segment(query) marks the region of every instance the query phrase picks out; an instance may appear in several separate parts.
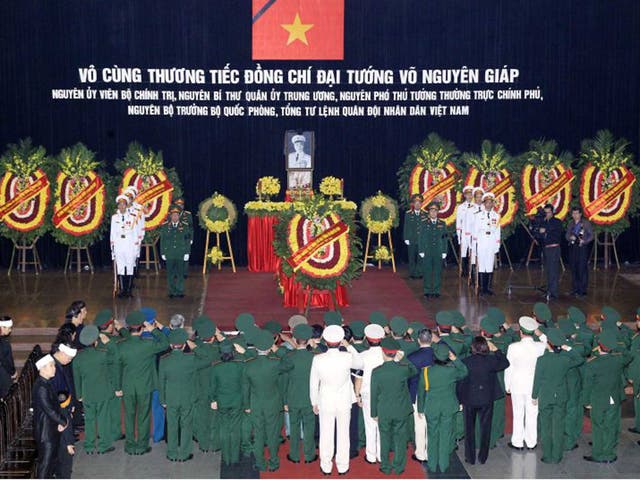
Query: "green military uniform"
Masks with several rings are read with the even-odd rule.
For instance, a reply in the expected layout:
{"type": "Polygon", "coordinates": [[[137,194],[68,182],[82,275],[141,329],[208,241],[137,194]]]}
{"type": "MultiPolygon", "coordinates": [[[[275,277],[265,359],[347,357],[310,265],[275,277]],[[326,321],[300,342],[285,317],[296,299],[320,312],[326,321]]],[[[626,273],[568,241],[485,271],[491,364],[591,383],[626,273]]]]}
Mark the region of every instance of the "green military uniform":
{"type": "Polygon", "coordinates": [[[159,389],[160,403],[166,407],[167,435],[167,458],[172,461],[184,461],[192,458],[193,440],[193,414],[194,404],[193,399],[196,388],[196,373],[199,366],[207,361],[198,358],[192,353],[184,353],[183,348],[189,335],[182,329],[175,329],[169,333],[168,340],[172,347],[172,351],[161,358],[159,366],[159,389]]]}
{"type": "Polygon", "coordinates": [[[242,399],[238,392],[242,392],[242,382],[244,367],[244,360],[240,358],[233,358],[229,355],[234,351],[233,343],[225,339],[220,346],[221,353],[227,355],[225,360],[217,360],[209,370],[209,398],[211,403],[215,403],[219,421],[219,430],[224,433],[220,436],[222,459],[227,465],[237,463],[239,459],[242,439],[242,426],[243,416],[242,399]]]}
{"type": "Polygon", "coordinates": [[[610,462],[616,459],[616,450],[619,439],[621,414],[620,402],[625,398],[622,377],[623,370],[630,360],[630,355],[624,351],[616,351],[618,344],[615,332],[608,330],[601,334],[599,340],[600,346],[606,348],[606,353],[595,351],[593,356],[587,361],[584,383],[584,403],[591,406],[592,436],[592,455],[584,458],[591,461],[602,462],[610,462]]]}
{"type": "MultiPolygon", "coordinates": [[[[637,332],[632,336],[630,349],[631,359],[626,371],[626,376],[628,380],[632,382],[633,390],[634,416],[634,425],[629,430],[633,433],[640,433],[640,333],[637,332]]],[[[640,314],[640,308],[636,313],[636,319],[640,314]]]]}
{"type": "MultiPolygon", "coordinates": [[[[298,347],[297,349],[289,352],[283,360],[289,370],[287,377],[284,402],[288,407],[290,422],[290,440],[289,459],[297,463],[300,459],[299,445],[302,435],[304,435],[303,444],[305,461],[309,462],[315,459],[315,417],[309,395],[309,380],[311,367],[314,355],[311,351],[304,347],[298,347]]],[[[313,334],[310,325],[302,324],[294,327],[293,333],[294,339],[309,340],[313,334]]]]}
{"type": "Polygon", "coordinates": [[[404,217],[403,238],[405,244],[409,242],[407,245],[409,265],[409,273],[411,278],[419,278],[422,276],[421,259],[419,256],[419,245],[422,232],[422,225],[427,216],[422,210],[416,212],[413,208],[406,212],[404,217]]]}
{"type": "Polygon", "coordinates": [[[422,222],[422,232],[419,241],[419,253],[425,255],[422,259],[423,273],[423,289],[425,295],[439,295],[440,291],[442,266],[443,262],[442,255],[447,253],[447,234],[445,222],[439,219],[433,220],[427,217],[422,222]]]}
{"type": "MultiPolygon", "coordinates": [[[[569,396],[567,382],[567,373],[585,361],[578,352],[569,352],[563,351],[555,353],[548,350],[537,360],[532,393],[532,398],[538,401],[539,414],[538,419],[542,445],[542,461],[548,463],[560,463],[565,449],[565,420],[566,406],[569,396]]],[[[561,347],[565,341],[565,335],[557,328],[548,328],[546,334],[549,342],[556,347],[561,347]]]]}
{"type": "MultiPolygon", "coordinates": [[[[499,327],[505,323],[505,318],[503,312],[489,309],[482,319],[480,324],[482,335],[490,341],[506,356],[508,346],[514,341],[512,335],[507,332],[512,332],[511,328],[503,333],[499,327]]],[[[489,444],[490,448],[495,448],[498,439],[504,435],[505,425],[505,400],[504,393],[505,389],[504,378],[504,370],[497,372],[498,381],[503,396],[493,401],[493,411],[490,440],[489,444]]],[[[476,429],[476,444],[479,444],[480,434],[478,421],[476,429]]]]}
{"type": "MultiPolygon", "coordinates": [[[[277,356],[260,353],[255,357],[246,360],[243,381],[243,402],[245,409],[250,411],[251,424],[253,429],[254,437],[253,451],[256,463],[255,467],[261,471],[268,470],[264,454],[264,446],[266,445],[269,452],[268,469],[273,472],[279,468],[278,450],[280,442],[280,431],[282,427],[283,396],[281,375],[287,371],[285,365],[277,356]]],[[[255,335],[255,346],[261,352],[267,352],[273,345],[273,337],[270,332],[262,330],[255,335]]]]}
{"type": "Polygon", "coordinates": [[[570,368],[566,375],[567,393],[567,399],[564,419],[565,431],[565,436],[564,449],[567,451],[571,450],[577,445],[577,441],[582,431],[583,423],[582,382],[581,368],[591,351],[590,347],[586,348],[584,344],[577,340],[577,329],[573,322],[568,318],[562,318],[558,320],[558,326],[566,339],[566,344],[572,348],[572,352],[579,356],[584,360],[576,367],[570,368]]]}
{"type": "MultiPolygon", "coordinates": [[[[122,386],[125,414],[125,452],[131,455],[140,455],[150,451],[149,443],[150,427],[150,416],[152,393],[157,386],[156,355],[164,351],[169,347],[169,343],[165,335],[156,328],[151,332],[155,341],[142,340],[139,335],[130,335],[125,340],[118,344],[118,362],[122,386]]],[[[127,317],[127,325],[134,327],[140,327],[146,318],[140,311],[133,311],[127,317]]]]}
{"type": "MultiPolygon", "coordinates": [[[[417,404],[418,412],[426,414],[428,443],[428,467],[431,472],[436,472],[439,468],[442,473],[448,469],[450,456],[454,447],[454,426],[455,416],[459,409],[459,402],[456,395],[456,383],[468,374],[468,369],[460,359],[456,358],[454,362],[436,363],[432,366],[424,368],[419,377],[417,404]]],[[[433,346],[434,356],[439,362],[446,362],[450,351],[448,345],[441,341],[433,346]]]]}
{"type": "Polygon", "coordinates": [[[110,421],[109,412],[110,399],[115,398],[115,393],[119,388],[114,370],[112,367],[111,353],[104,345],[94,345],[99,336],[98,328],[92,324],[82,329],[79,340],[86,348],[80,350],[73,363],[73,376],[77,397],[83,402],[85,423],[85,437],[84,448],[87,453],[102,453],[113,450],[112,444],[113,438],[110,421]]]}
{"type": "MultiPolygon", "coordinates": [[[[195,400],[194,404],[193,427],[194,436],[198,442],[200,451],[206,452],[220,450],[220,428],[217,420],[218,412],[211,409],[208,391],[204,388],[197,388],[194,393],[195,400]]],[[[210,365],[220,359],[220,352],[219,347],[214,338],[216,326],[207,315],[202,315],[193,320],[193,328],[196,333],[196,346],[195,355],[203,360],[196,374],[197,385],[208,385],[210,376],[210,365]]]]}
{"type": "MultiPolygon", "coordinates": [[[[394,472],[397,476],[403,473],[406,465],[406,448],[407,442],[408,420],[412,417],[413,409],[408,388],[407,380],[417,374],[415,366],[404,358],[401,362],[387,360],[381,365],[373,369],[371,377],[371,418],[377,418],[380,438],[381,471],[386,474],[394,472]],[[394,453],[393,463],[389,462],[389,455],[392,449],[394,453]]],[[[400,348],[400,344],[395,339],[386,338],[381,341],[381,346],[386,356],[393,356],[400,348]]]]}
{"type": "MultiPolygon", "coordinates": [[[[107,308],[98,312],[94,320],[94,325],[99,329],[100,333],[104,333],[109,339],[109,343],[103,343],[100,337],[98,340],[100,348],[107,349],[110,353],[107,358],[109,371],[113,372],[117,372],[118,364],[118,344],[126,338],[117,334],[109,334],[105,332],[113,325],[113,312],[107,308]]],[[[123,439],[121,421],[122,413],[122,398],[115,395],[108,400],[107,414],[109,418],[108,427],[112,433],[108,435],[114,442],[123,439]]],[[[121,389],[120,380],[120,375],[112,375],[112,386],[115,391],[121,389]]],[[[128,330],[122,329],[120,334],[128,335],[128,330]]]]}
{"type": "MultiPolygon", "coordinates": [[[[184,198],[179,198],[174,200],[174,203],[181,209],[180,216],[180,221],[186,224],[189,234],[189,245],[191,246],[193,243],[194,226],[192,213],[184,208],[184,198]]],[[[189,260],[184,262],[184,277],[186,278],[188,271],[189,260]]],[[[189,247],[189,254],[191,250],[189,247]]]]}
{"type": "Polygon", "coordinates": [[[408,321],[404,317],[395,316],[390,321],[390,327],[393,337],[399,344],[400,348],[404,353],[406,357],[420,348],[414,340],[404,338],[409,327],[408,321]]]}
{"type": "MultiPolygon", "coordinates": [[[[184,258],[190,251],[193,232],[191,228],[191,234],[187,224],[184,220],[180,219],[174,224],[170,219],[160,227],[160,244],[161,254],[166,262],[168,289],[168,293],[170,297],[184,295],[184,286],[185,262],[184,258]]],[[[174,206],[169,209],[170,214],[181,212],[178,207],[174,206]]]]}

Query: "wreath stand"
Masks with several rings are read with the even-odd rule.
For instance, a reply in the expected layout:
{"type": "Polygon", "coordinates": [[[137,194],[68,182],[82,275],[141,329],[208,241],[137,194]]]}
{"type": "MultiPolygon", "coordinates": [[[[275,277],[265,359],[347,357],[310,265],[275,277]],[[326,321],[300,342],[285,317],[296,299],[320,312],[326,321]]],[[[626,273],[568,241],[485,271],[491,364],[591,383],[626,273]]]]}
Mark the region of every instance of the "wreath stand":
{"type": "MultiPolygon", "coordinates": [[[[229,231],[228,230],[223,233],[225,233],[227,246],[230,255],[222,257],[218,263],[218,270],[221,270],[221,265],[223,261],[227,260],[231,260],[232,269],[233,273],[236,273],[236,269],[234,256],[232,247],[230,239],[229,231]]],[[[209,250],[210,237],[211,233],[209,230],[207,230],[204,254],[205,261],[203,263],[202,275],[206,274],[207,264],[207,257],[209,250]]],[[[218,231],[215,234],[215,244],[211,246],[221,248],[221,235],[218,231]]]]}
{"type": "Polygon", "coordinates": [[[617,269],[620,270],[620,264],[616,244],[618,236],[609,232],[604,232],[602,241],[599,240],[600,236],[596,234],[594,239],[593,258],[594,256],[593,267],[594,272],[597,268],[598,254],[598,247],[603,246],[603,252],[604,268],[607,269],[612,265],[611,252],[612,250],[617,269]]]}
{"type": "Polygon", "coordinates": [[[317,292],[324,292],[326,291],[330,293],[333,304],[334,310],[339,313],[340,313],[339,307],[337,299],[336,291],[335,289],[325,290],[319,290],[314,288],[308,285],[305,289],[306,295],[307,293],[307,298],[305,304],[304,315],[307,319],[311,305],[313,295],[317,292]]]}
{"type": "Polygon", "coordinates": [[[17,269],[25,273],[27,265],[33,265],[37,276],[42,269],[36,245],[39,237],[36,237],[31,244],[27,244],[24,240],[22,241],[14,242],[10,263],[7,275],[11,275],[14,260],[17,250],[18,254],[17,269]],[[27,252],[31,252],[33,260],[27,260],[27,252]]]}
{"type": "MultiPolygon", "coordinates": [[[[501,240],[501,247],[505,254],[510,270],[510,271],[514,271],[512,263],[508,249],[504,240],[501,240]]],[[[497,257],[497,261],[498,267],[502,265],[501,259],[500,252],[498,252],[497,257]]]]}
{"type": "Polygon", "coordinates": [[[154,266],[156,276],[159,272],[160,268],[160,264],[158,251],[157,246],[159,240],[159,236],[150,242],[143,242],[141,247],[144,251],[144,254],[140,260],[139,263],[141,267],[144,266],[146,270],[150,270],[151,266],[154,266]]]}
{"type": "MultiPolygon", "coordinates": [[[[370,254],[370,246],[372,233],[371,230],[368,230],[365,253],[363,264],[363,272],[365,272],[367,267],[367,260],[371,259],[375,259],[375,254],[370,254]]],[[[387,230],[387,237],[388,243],[392,264],[393,272],[396,273],[396,269],[394,252],[392,239],[390,230],[387,230]]],[[[377,248],[383,246],[382,241],[382,233],[377,233],[377,248]]],[[[380,270],[382,265],[382,261],[378,259],[378,270],[380,270]]],[[[335,291],[333,291],[333,298],[335,303],[335,291]]]]}
{"type": "Polygon", "coordinates": [[[70,246],[69,245],[65,262],[64,272],[65,274],[72,269],[73,264],[77,265],[76,266],[76,272],[80,273],[84,264],[89,267],[91,274],[94,274],[94,268],[92,262],[91,256],[89,250],[87,246],[70,246]],[[86,260],[83,261],[82,256],[83,252],[85,254],[86,260]]]}
{"type": "Polygon", "coordinates": [[[449,233],[447,233],[448,243],[452,251],[457,264],[458,264],[460,270],[462,267],[462,262],[461,262],[458,250],[455,245],[452,235],[449,233]]]}

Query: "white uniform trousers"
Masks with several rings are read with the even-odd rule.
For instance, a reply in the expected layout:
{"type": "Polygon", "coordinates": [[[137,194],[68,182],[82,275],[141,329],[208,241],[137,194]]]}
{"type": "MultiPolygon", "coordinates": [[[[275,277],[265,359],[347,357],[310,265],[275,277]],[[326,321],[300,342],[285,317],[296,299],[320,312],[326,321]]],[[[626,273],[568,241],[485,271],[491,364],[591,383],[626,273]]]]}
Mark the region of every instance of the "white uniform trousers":
{"type": "Polygon", "coordinates": [[[513,431],[511,439],[511,443],[516,447],[521,447],[525,446],[531,448],[537,446],[537,426],[538,406],[533,404],[531,394],[511,394],[513,417],[513,431]]]}
{"type": "Polygon", "coordinates": [[[341,409],[329,404],[325,407],[320,407],[319,412],[319,454],[321,470],[326,473],[331,473],[332,469],[332,462],[335,452],[335,460],[337,469],[339,473],[343,473],[349,470],[350,452],[350,444],[349,431],[351,411],[351,405],[346,409],[341,409]]]}
{"type": "Polygon", "coordinates": [[[428,444],[426,415],[419,416],[417,408],[417,402],[413,404],[414,429],[415,447],[415,456],[421,461],[427,461],[428,459],[427,448],[428,444]]]}
{"type": "Polygon", "coordinates": [[[371,410],[370,407],[370,393],[363,393],[362,396],[363,414],[364,420],[366,445],[365,450],[366,459],[370,462],[381,462],[380,447],[380,440],[378,424],[370,415],[371,410]]]}
{"type": "Polygon", "coordinates": [[[471,234],[462,232],[461,237],[460,244],[461,254],[461,258],[467,258],[468,255],[469,257],[469,250],[471,247],[471,234]]]}
{"type": "Polygon", "coordinates": [[[478,271],[481,273],[492,273],[494,269],[495,255],[495,245],[486,246],[478,243],[478,271]]]}

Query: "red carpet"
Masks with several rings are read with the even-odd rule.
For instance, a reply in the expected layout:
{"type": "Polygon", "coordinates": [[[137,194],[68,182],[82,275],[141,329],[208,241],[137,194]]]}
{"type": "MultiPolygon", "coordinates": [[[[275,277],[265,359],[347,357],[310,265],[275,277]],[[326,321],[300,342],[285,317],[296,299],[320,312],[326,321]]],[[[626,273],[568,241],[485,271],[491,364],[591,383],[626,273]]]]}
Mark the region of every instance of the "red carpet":
{"type": "MultiPolygon", "coordinates": [[[[211,272],[208,277],[207,291],[203,311],[212,317],[219,327],[232,327],[237,315],[244,312],[253,313],[259,326],[274,318],[284,326],[291,315],[297,313],[296,309],[282,307],[282,297],[278,291],[274,273],[253,273],[243,269],[234,274],[229,270],[211,272]]],[[[410,321],[422,321],[430,325],[435,324],[418,299],[414,295],[400,275],[393,273],[391,269],[366,271],[348,290],[349,306],[342,309],[342,313],[347,321],[358,319],[367,320],[371,311],[380,310],[388,316],[398,315],[403,316],[410,321]]],[[[310,309],[309,323],[321,323],[325,309],[310,309]]]]}

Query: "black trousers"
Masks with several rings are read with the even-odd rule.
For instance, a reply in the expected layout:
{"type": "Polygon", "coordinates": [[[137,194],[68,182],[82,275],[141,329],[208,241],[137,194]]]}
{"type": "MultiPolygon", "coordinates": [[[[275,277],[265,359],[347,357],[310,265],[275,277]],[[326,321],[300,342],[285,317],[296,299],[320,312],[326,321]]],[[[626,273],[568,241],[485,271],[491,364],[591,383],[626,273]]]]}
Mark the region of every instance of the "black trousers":
{"type": "Polygon", "coordinates": [[[570,247],[570,266],[572,274],[572,288],[575,293],[583,295],[586,295],[588,283],[588,261],[590,253],[589,245],[578,246],[577,244],[570,247]]]}
{"type": "Polygon", "coordinates": [[[358,424],[359,416],[359,408],[357,403],[353,403],[351,409],[351,415],[349,428],[350,448],[350,455],[353,456],[358,454],[359,434],[358,424]]]}
{"type": "Polygon", "coordinates": [[[56,470],[58,452],[59,438],[57,437],[51,442],[37,442],[37,457],[36,478],[43,479],[54,478],[54,474],[56,470]]]}
{"type": "Polygon", "coordinates": [[[484,464],[488,457],[490,441],[493,410],[493,402],[487,405],[477,406],[463,405],[465,428],[465,460],[470,463],[474,464],[476,459],[475,430],[476,416],[480,424],[480,441],[479,450],[477,458],[480,463],[484,464]]]}
{"type": "Polygon", "coordinates": [[[558,289],[560,269],[560,260],[561,250],[559,246],[544,248],[544,265],[547,281],[547,291],[549,295],[557,297],[558,295],[558,289]]]}

